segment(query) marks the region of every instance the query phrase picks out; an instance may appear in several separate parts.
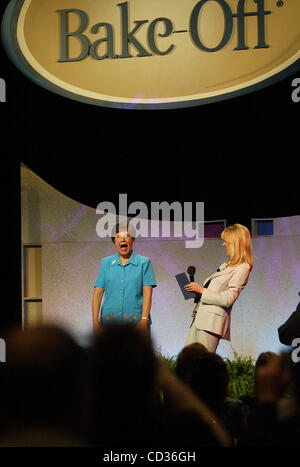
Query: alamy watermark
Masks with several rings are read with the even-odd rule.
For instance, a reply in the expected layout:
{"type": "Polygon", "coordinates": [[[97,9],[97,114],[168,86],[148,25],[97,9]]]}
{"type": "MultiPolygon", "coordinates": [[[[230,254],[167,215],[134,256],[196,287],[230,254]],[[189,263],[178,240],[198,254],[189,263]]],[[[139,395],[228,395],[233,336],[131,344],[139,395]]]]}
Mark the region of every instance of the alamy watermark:
{"type": "Polygon", "coordinates": [[[167,201],[150,203],[150,214],[147,206],[144,202],[138,201],[132,202],[128,207],[127,194],[119,194],[119,198],[118,215],[115,205],[111,202],[105,201],[98,204],[96,213],[101,215],[96,225],[96,230],[97,234],[100,238],[111,237],[113,229],[117,223],[121,223],[129,221],[131,226],[135,229],[135,237],[168,238],[185,238],[185,248],[199,248],[203,245],[204,239],[204,202],[185,202],[183,203],[176,201],[170,204],[167,201]],[[171,212],[173,215],[173,221],[171,221],[171,212]],[[193,217],[193,207],[195,215],[193,217]]]}
{"type": "Polygon", "coordinates": [[[296,88],[292,91],[291,97],[293,102],[295,103],[299,103],[300,101],[300,78],[295,78],[292,82],[292,87],[296,88]]]}
{"type": "Polygon", "coordinates": [[[0,102],[6,102],[6,84],[4,79],[0,78],[0,102]]]}
{"type": "Polygon", "coordinates": [[[295,363],[299,363],[300,361],[300,337],[298,338],[294,338],[291,345],[293,346],[291,347],[295,347],[291,354],[292,361],[295,363]]]}
{"type": "Polygon", "coordinates": [[[0,338],[0,362],[4,363],[5,361],[6,363],[6,344],[4,339],[0,338]]]}

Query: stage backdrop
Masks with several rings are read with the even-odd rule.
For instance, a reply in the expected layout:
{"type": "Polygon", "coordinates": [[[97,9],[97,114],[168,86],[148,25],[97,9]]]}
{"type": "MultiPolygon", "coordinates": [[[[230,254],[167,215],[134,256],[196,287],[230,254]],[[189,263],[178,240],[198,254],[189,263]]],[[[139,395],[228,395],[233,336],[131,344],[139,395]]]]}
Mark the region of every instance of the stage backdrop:
{"type": "MultiPolygon", "coordinates": [[[[30,326],[37,322],[55,323],[64,327],[83,345],[88,343],[92,330],[91,300],[101,258],[116,253],[110,238],[100,239],[96,233],[96,225],[99,218],[95,209],[82,205],[59,192],[22,164],[21,171],[22,206],[23,296],[23,314],[24,326],[30,326]]],[[[279,344],[277,329],[296,308],[300,286],[300,216],[274,219],[274,231],[272,236],[253,237],[253,245],[255,264],[248,283],[233,308],[232,315],[231,342],[222,340],[217,352],[224,357],[232,357],[233,351],[256,358],[260,352],[269,350],[277,352],[286,347],[279,344]]],[[[178,273],[185,272],[189,265],[196,265],[195,280],[200,283],[217,269],[226,258],[221,239],[207,238],[200,249],[187,249],[182,239],[169,239],[137,238],[134,245],[135,252],[151,258],[157,282],[153,295],[152,316],[152,334],[156,350],[165,355],[174,356],[182,349],[191,320],[193,300],[184,301],[174,276],[178,273]]]]}

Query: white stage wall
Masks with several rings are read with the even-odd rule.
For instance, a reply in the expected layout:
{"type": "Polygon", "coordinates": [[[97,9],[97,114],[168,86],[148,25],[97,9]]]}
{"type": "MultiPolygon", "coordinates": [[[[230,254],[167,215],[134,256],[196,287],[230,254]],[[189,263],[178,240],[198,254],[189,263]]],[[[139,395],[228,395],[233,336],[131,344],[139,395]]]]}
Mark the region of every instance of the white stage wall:
{"type": "MultiPolygon", "coordinates": [[[[99,218],[95,210],[79,203],[60,193],[23,165],[21,171],[22,211],[22,245],[37,244],[42,245],[42,279],[43,323],[56,323],[64,327],[82,344],[87,343],[92,331],[92,320],[91,303],[94,283],[96,279],[101,258],[116,253],[111,239],[100,239],[96,233],[96,224],[99,218]]],[[[300,282],[300,216],[274,219],[274,236],[253,237],[253,245],[255,264],[248,283],[232,309],[231,342],[222,340],[217,352],[224,357],[232,357],[233,349],[240,354],[257,358],[260,352],[269,350],[277,352],[287,348],[279,343],[277,329],[295,309],[299,300],[300,282]]],[[[189,265],[196,265],[195,280],[200,283],[217,269],[226,258],[221,239],[205,239],[204,245],[198,249],[186,249],[183,240],[172,239],[168,240],[137,238],[133,247],[137,253],[150,257],[158,284],[153,293],[152,318],[152,336],[156,350],[165,355],[174,356],[182,349],[191,319],[193,301],[184,301],[174,276],[180,272],[185,272],[189,265]]],[[[108,200],[99,198],[99,202],[108,200]]]]}

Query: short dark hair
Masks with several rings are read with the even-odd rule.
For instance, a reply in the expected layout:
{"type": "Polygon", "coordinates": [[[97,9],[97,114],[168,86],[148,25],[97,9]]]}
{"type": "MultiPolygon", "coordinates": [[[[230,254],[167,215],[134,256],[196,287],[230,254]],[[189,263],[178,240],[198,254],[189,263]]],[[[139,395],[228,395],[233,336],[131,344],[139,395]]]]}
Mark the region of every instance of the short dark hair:
{"type": "Polygon", "coordinates": [[[111,238],[113,243],[115,242],[116,234],[125,230],[128,232],[131,237],[131,238],[135,239],[136,233],[134,227],[131,223],[130,220],[128,220],[116,224],[113,228],[111,234],[111,238]]]}
{"type": "Polygon", "coordinates": [[[258,367],[266,365],[271,359],[279,356],[275,353],[270,351],[268,351],[260,353],[256,361],[255,365],[255,369],[259,368],[258,367]]]}
{"type": "Polygon", "coordinates": [[[192,367],[196,358],[201,357],[209,352],[204,345],[200,343],[193,343],[183,348],[180,352],[177,357],[175,371],[176,374],[181,380],[186,381],[190,373],[192,367]]]}
{"type": "Polygon", "coordinates": [[[225,361],[223,359],[220,355],[211,352],[207,352],[200,356],[196,357],[189,368],[189,372],[186,376],[186,382],[196,395],[206,403],[210,408],[216,412],[218,412],[222,405],[226,397],[230,378],[225,361]]]}

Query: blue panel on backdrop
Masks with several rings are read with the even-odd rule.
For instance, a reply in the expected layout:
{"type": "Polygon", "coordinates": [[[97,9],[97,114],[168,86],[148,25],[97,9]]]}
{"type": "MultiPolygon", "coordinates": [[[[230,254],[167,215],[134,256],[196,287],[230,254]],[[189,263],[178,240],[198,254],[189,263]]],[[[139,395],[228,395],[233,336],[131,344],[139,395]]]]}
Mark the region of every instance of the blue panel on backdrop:
{"type": "Polygon", "coordinates": [[[263,221],[258,221],[257,224],[257,234],[260,235],[273,235],[273,220],[265,220],[263,221]]]}

